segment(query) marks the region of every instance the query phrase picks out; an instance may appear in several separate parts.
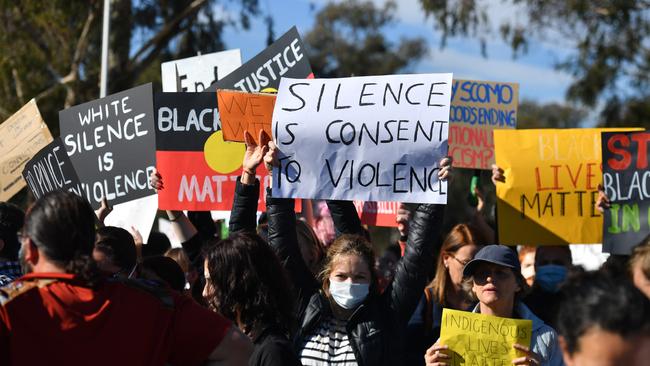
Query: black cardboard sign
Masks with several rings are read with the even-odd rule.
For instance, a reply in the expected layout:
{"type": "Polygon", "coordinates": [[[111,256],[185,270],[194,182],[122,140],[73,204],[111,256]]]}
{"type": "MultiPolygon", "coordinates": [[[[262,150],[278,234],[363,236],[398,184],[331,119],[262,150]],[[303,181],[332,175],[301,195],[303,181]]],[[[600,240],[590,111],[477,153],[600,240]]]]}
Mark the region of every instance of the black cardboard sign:
{"type": "Polygon", "coordinates": [[[650,189],[650,169],[649,165],[650,155],[650,132],[611,132],[602,134],[603,187],[610,201],[611,207],[604,213],[603,239],[603,253],[630,255],[633,247],[640,243],[650,232],[650,189]]]}
{"type": "Polygon", "coordinates": [[[37,199],[49,192],[57,190],[71,191],[80,196],[84,197],[83,189],[72,163],[60,138],[56,139],[39,151],[25,166],[22,175],[35,197],[37,199]]]}
{"type": "Polygon", "coordinates": [[[301,39],[296,27],[294,26],[271,45],[240,67],[222,79],[211,85],[207,90],[212,91],[219,89],[233,89],[248,92],[269,92],[277,91],[281,77],[302,78],[313,78],[312,70],[301,39]]]}
{"type": "Polygon", "coordinates": [[[155,194],[154,190],[150,188],[149,177],[155,166],[155,132],[152,84],[146,84],[99,99],[72,107],[59,112],[61,138],[80,179],[86,197],[94,208],[98,208],[104,196],[114,205],[155,194]]]}

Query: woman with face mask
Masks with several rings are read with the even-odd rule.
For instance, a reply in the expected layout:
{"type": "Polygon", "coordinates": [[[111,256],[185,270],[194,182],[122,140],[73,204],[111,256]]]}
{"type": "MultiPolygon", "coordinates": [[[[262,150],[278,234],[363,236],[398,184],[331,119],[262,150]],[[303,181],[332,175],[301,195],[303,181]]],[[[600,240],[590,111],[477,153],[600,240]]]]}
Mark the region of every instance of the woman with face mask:
{"type": "MultiPolygon", "coordinates": [[[[557,333],[540,319],[525,305],[520,301],[520,297],[527,289],[527,285],[520,271],[520,264],[516,253],[508,247],[500,245],[488,245],[480,250],[473,259],[463,268],[464,282],[464,287],[480,301],[472,311],[476,313],[507,318],[528,319],[532,321],[532,331],[530,347],[514,344],[513,348],[517,349],[521,356],[511,361],[513,365],[526,365],[530,366],[539,365],[548,366],[563,365],[562,356],[559,346],[557,333]]],[[[426,366],[433,365],[442,366],[451,364],[451,357],[446,351],[448,346],[437,343],[428,349],[425,355],[426,366]]]]}
{"type": "MultiPolygon", "coordinates": [[[[406,250],[402,259],[398,263],[394,278],[382,295],[378,290],[377,277],[373,268],[375,257],[370,243],[364,235],[360,221],[352,202],[328,202],[338,237],[328,248],[320,276],[315,278],[302,258],[297,240],[294,200],[273,198],[268,188],[266,198],[268,221],[268,241],[287,270],[292,281],[296,297],[298,325],[294,339],[294,345],[303,365],[398,365],[403,363],[404,337],[401,336],[426,284],[428,273],[432,270],[434,254],[441,244],[437,240],[443,217],[444,205],[419,205],[413,216],[406,250]]],[[[253,221],[240,219],[254,215],[258,193],[255,188],[246,187],[238,183],[234,206],[238,211],[236,222],[253,221]]],[[[272,140],[264,159],[269,171],[276,160],[276,148],[272,140]]],[[[448,179],[451,162],[449,158],[441,162],[440,179],[448,179]]]]}

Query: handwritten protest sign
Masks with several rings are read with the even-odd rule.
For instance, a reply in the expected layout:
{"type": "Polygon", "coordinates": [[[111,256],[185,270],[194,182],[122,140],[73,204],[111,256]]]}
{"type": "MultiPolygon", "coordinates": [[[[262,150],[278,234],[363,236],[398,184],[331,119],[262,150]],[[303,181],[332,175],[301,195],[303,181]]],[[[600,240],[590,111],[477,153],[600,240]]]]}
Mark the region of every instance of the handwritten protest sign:
{"type": "Polygon", "coordinates": [[[274,168],[273,193],[274,197],[319,198],[353,200],[446,203],[447,184],[438,180],[439,160],[447,154],[447,137],[452,74],[423,74],[303,80],[282,78],[273,116],[273,136],[279,150],[279,167],[274,168]]]}
{"type": "Polygon", "coordinates": [[[515,128],[518,103],[518,84],[465,80],[454,80],[452,88],[452,99],[450,111],[449,140],[449,153],[453,160],[453,166],[460,168],[489,169],[494,162],[494,147],[492,130],[499,128],[515,128]]]}
{"type": "Polygon", "coordinates": [[[210,86],[207,91],[215,91],[219,89],[235,89],[247,92],[266,92],[277,90],[281,77],[302,78],[314,78],[307,56],[304,52],[305,48],[295,25],[271,45],[239,68],[210,86]]]}
{"type": "Polygon", "coordinates": [[[465,365],[511,365],[513,360],[524,355],[512,347],[516,343],[530,348],[532,329],[532,320],[526,320],[505,318],[449,309],[445,308],[442,315],[441,331],[439,343],[449,347],[451,358],[449,362],[452,366],[465,365]]]}
{"type": "Polygon", "coordinates": [[[215,82],[223,78],[227,75],[241,66],[241,57],[239,48],[225,51],[176,60],[162,63],[161,68],[162,84],[163,92],[202,92],[215,82]]]}
{"type": "Polygon", "coordinates": [[[231,141],[244,142],[244,131],[248,131],[252,136],[257,144],[258,142],[259,131],[264,130],[270,136],[272,136],[271,125],[276,96],[271,94],[255,93],[247,93],[238,91],[218,90],[217,96],[221,119],[224,140],[231,141]]]}
{"type": "Polygon", "coordinates": [[[149,177],[155,165],[155,137],[152,87],[150,83],[93,101],[75,106],[59,112],[60,127],[62,139],[84,189],[86,197],[94,208],[98,208],[103,196],[114,205],[155,194],[149,185],[149,177]]]}
{"type": "Polygon", "coordinates": [[[603,240],[603,251],[614,254],[627,255],[631,254],[633,247],[642,241],[650,232],[650,169],[648,161],[650,157],[650,132],[608,132],[602,134],[603,184],[605,192],[610,200],[611,208],[604,213],[603,240]]]}
{"type": "Polygon", "coordinates": [[[32,99],[18,111],[0,125],[0,201],[7,201],[17,193],[25,186],[25,181],[21,178],[21,173],[27,163],[37,152],[53,140],[50,132],[42,118],[34,99],[32,99]]]}
{"type": "Polygon", "coordinates": [[[496,190],[498,199],[497,203],[499,239],[502,244],[539,245],[587,244],[601,242],[603,219],[594,206],[598,194],[597,187],[602,181],[601,166],[601,133],[604,129],[579,129],[507,130],[494,130],[496,162],[505,172],[506,182],[497,184],[496,190]]]}
{"type": "MultiPolygon", "coordinates": [[[[244,144],[224,141],[219,124],[219,114],[217,110],[217,99],[213,93],[155,93],[156,130],[156,149],[157,169],[163,178],[164,189],[159,191],[158,196],[160,209],[201,211],[208,210],[231,210],[236,184],[242,173],[242,163],[245,150],[244,144]]],[[[260,168],[258,178],[264,187],[268,187],[271,181],[264,168],[260,168]]],[[[257,206],[260,211],[265,211],[265,191],[257,206]]]]}
{"type": "Polygon", "coordinates": [[[71,191],[84,198],[84,192],[76,172],[68,156],[60,138],[57,138],[38,152],[25,166],[22,175],[37,200],[46,193],[57,190],[71,191]]]}

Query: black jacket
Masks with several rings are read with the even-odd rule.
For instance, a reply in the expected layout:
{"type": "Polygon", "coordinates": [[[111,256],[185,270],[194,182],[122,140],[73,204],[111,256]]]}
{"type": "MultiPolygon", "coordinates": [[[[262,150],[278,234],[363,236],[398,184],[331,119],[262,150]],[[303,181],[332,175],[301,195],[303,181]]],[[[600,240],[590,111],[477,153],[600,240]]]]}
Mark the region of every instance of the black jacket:
{"type": "MultiPolygon", "coordinates": [[[[405,256],[398,263],[394,279],[382,295],[370,295],[354,312],[347,324],[348,335],[359,366],[390,365],[399,365],[403,363],[404,347],[403,342],[406,326],[411,315],[416,307],[427,281],[428,274],[433,272],[434,260],[434,252],[438,252],[441,244],[439,237],[445,206],[437,205],[420,205],[416,211],[410,224],[410,232],[405,256]]],[[[294,199],[273,199],[268,190],[267,195],[267,210],[269,230],[269,244],[274,248],[287,269],[295,287],[299,308],[298,312],[299,326],[295,338],[295,344],[297,351],[303,346],[306,336],[314,331],[321,321],[331,315],[331,309],[327,299],[320,290],[320,285],[314,278],[302,259],[296,237],[295,224],[294,199]]],[[[338,234],[362,234],[362,229],[360,221],[352,202],[340,201],[330,201],[328,203],[338,234]]]]}

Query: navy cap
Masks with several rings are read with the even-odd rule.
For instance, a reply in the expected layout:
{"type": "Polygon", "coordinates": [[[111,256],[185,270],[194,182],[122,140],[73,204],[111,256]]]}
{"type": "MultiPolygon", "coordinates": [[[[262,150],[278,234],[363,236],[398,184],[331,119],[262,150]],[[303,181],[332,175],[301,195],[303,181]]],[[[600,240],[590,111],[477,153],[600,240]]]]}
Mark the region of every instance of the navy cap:
{"type": "Polygon", "coordinates": [[[487,245],[477,252],[475,256],[463,269],[463,276],[467,277],[473,275],[476,267],[482,263],[491,263],[510,268],[516,271],[517,273],[520,272],[520,263],[516,252],[508,247],[501,245],[487,245]]]}

